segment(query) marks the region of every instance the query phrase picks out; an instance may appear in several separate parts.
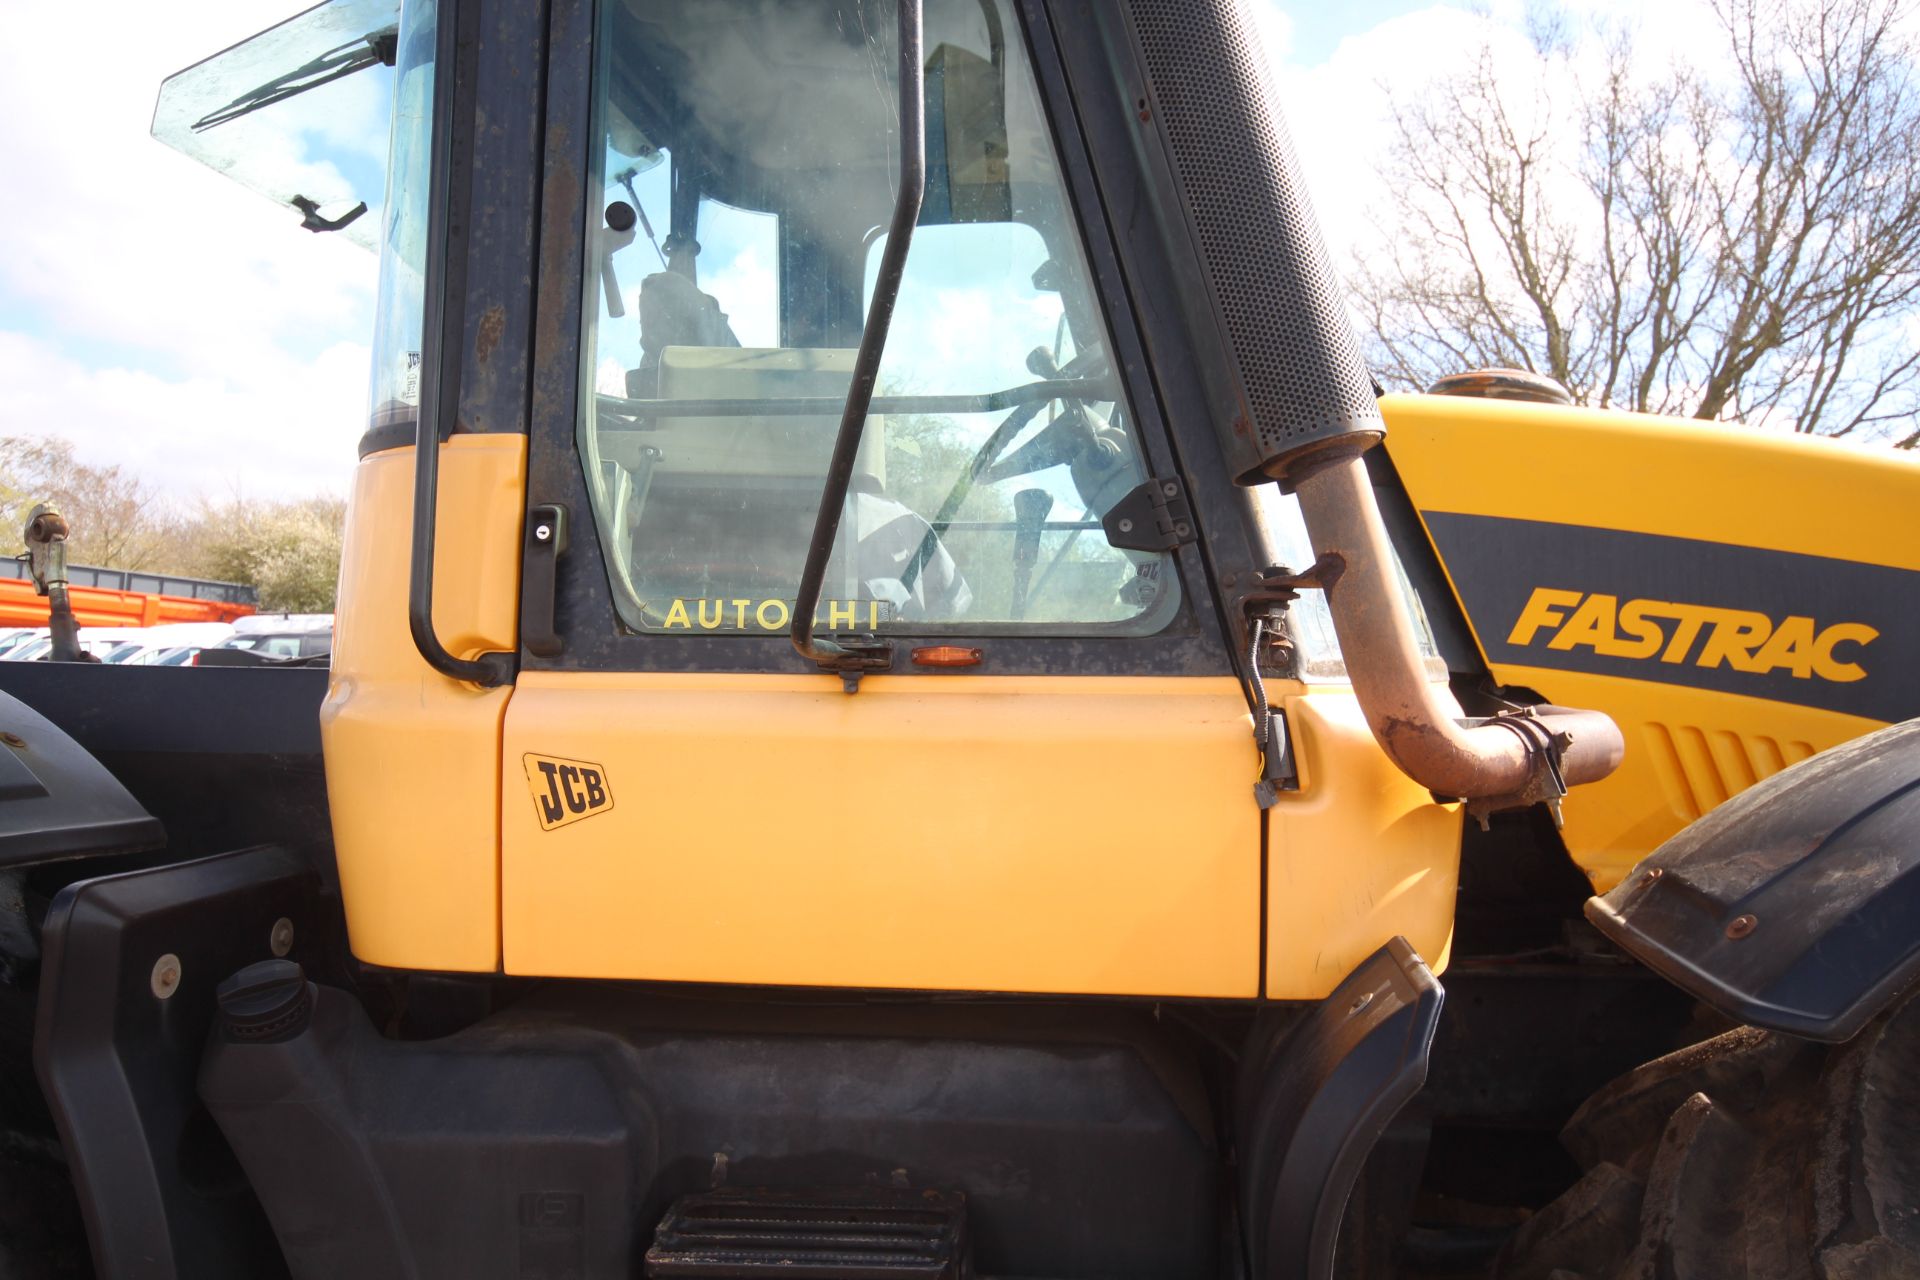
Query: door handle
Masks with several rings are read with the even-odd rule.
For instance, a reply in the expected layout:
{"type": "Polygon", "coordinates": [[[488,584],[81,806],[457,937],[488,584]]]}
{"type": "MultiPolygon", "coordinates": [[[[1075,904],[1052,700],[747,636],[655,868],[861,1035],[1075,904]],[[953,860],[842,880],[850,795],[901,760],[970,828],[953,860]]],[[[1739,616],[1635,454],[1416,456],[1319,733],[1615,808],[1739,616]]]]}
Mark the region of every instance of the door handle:
{"type": "Polygon", "coordinates": [[[564,642],[555,629],[558,560],[568,546],[567,508],[557,505],[539,505],[529,509],[523,554],[524,607],[522,625],[522,643],[528,652],[543,657],[555,656],[563,650],[564,642]]]}

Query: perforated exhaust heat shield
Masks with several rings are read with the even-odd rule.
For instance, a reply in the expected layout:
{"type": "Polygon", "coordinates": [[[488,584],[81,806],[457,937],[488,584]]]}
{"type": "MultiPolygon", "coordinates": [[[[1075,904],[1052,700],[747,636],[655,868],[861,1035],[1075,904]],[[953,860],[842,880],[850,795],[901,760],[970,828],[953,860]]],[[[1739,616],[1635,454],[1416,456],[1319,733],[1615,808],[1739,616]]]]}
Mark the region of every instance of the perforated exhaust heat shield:
{"type": "Polygon", "coordinates": [[[1188,237],[1203,269],[1181,301],[1201,346],[1217,346],[1226,358],[1209,396],[1228,466],[1240,484],[1289,479],[1329,453],[1353,455],[1379,439],[1384,431],[1373,391],[1271,85],[1254,23],[1237,0],[1129,0],[1125,6],[1132,43],[1148,92],[1133,103],[1137,126],[1159,140],[1179,194],[1159,203],[1169,237],[1188,237]]]}

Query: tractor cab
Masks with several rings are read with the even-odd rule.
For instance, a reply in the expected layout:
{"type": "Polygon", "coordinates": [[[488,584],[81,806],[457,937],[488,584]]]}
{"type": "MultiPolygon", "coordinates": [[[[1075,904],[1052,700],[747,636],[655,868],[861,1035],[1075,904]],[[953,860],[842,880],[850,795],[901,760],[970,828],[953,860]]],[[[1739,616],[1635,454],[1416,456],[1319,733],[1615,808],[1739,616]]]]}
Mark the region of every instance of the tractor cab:
{"type": "MultiPolygon", "coordinates": [[[[1385,431],[1243,12],[1219,0],[333,0],[168,80],[155,135],[268,193],[298,228],[375,248],[379,280],[366,427],[355,468],[320,728],[331,857],[323,868],[274,843],[187,865],[165,891],[103,879],[70,895],[52,937],[111,936],[164,907],[196,926],[143,989],[185,996],[178,1102],[251,1195],[182,1208],[169,1245],[95,1232],[126,1255],[271,1256],[296,1275],[1328,1275],[1366,1153],[1424,1077],[1452,946],[1465,820],[1550,832],[1564,797],[1617,765],[1623,741],[1608,717],[1511,690],[1464,711],[1441,642],[1467,633],[1410,506],[1374,447],[1385,431]],[[314,149],[375,101],[391,120],[384,182],[314,149]]],[[[47,1050],[49,1090],[76,1135],[90,1114],[68,1042],[47,1050]]]]}
{"type": "MultiPolygon", "coordinates": [[[[1698,1275],[1745,1257],[1801,1278],[1854,1263],[1911,1273],[1913,1180],[1899,1144],[1917,1038],[1912,723],[1756,779],[1912,707],[1913,575],[1913,471],[1561,405],[1440,396],[1392,401],[1394,454],[1242,3],[1196,0],[332,0],[167,80],[155,135],[269,195],[295,234],[343,238],[378,254],[372,361],[326,665],[1,663],[0,1093],[44,1100],[0,1127],[0,1218],[86,1236],[102,1276],[1190,1278],[1624,1274],[1651,1257],[1698,1275]]],[[[64,588],[58,515],[36,522],[49,591],[64,588]]]]}
{"type": "MultiPolygon", "coordinates": [[[[389,7],[336,0],[168,80],[155,133],[265,189],[315,234],[378,235],[380,286],[368,423],[353,500],[324,730],[344,903],[357,956],[401,968],[743,983],[1227,996],[1322,992],[1395,933],[1443,956],[1459,813],[1393,773],[1351,697],[1323,594],[1262,583],[1317,556],[1294,501],[1222,455],[1204,367],[1175,351],[1218,356],[1164,284],[1129,277],[1147,227],[1116,228],[1109,191],[1151,110],[1112,111],[1112,49],[1073,71],[1051,24],[1000,0],[667,3],[389,7]],[[222,154],[358,83],[392,103],[387,196],[222,154]],[[1348,897],[1331,865],[1261,905],[1274,831],[1301,858],[1353,821],[1349,786],[1389,840],[1372,899],[1348,897]],[[1275,921],[1331,911],[1341,943],[1273,942],[1275,921]],[[1265,825],[1262,802],[1298,816],[1265,825]]],[[[1435,652],[1417,620],[1408,643],[1418,666],[1435,652]]],[[[1194,274],[1154,248],[1169,281],[1194,274]]]]}

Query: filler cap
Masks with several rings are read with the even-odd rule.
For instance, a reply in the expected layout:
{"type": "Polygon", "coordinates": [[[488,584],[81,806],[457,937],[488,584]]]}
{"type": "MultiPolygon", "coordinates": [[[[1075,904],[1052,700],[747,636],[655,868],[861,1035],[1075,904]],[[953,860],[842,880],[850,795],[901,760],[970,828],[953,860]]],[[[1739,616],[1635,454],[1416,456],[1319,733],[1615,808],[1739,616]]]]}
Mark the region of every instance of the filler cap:
{"type": "Polygon", "coordinates": [[[274,1042],[290,1039],[306,1029],[311,1014],[313,990],[298,962],[285,959],[270,959],[247,966],[222,982],[216,991],[222,1035],[228,1042],[274,1042]]]}
{"type": "Polygon", "coordinates": [[[1451,374],[1436,381],[1428,390],[1428,394],[1461,396],[1568,405],[1573,401],[1567,388],[1553,378],[1526,370],[1503,368],[1490,368],[1451,374]]]}

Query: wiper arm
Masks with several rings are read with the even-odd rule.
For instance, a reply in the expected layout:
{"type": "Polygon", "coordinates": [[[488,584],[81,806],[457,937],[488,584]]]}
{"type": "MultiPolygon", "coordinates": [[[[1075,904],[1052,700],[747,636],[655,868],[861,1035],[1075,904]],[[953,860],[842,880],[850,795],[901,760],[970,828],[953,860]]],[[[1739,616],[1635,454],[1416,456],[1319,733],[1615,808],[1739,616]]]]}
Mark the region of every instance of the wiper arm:
{"type": "Polygon", "coordinates": [[[375,65],[394,66],[397,60],[397,26],[392,26],[339,46],[317,56],[294,70],[269,80],[194,122],[193,131],[202,132],[375,65]]]}
{"type": "Polygon", "coordinates": [[[922,0],[898,0],[900,165],[896,200],[827,473],[806,560],[795,601],[789,638],[798,652],[827,671],[841,675],[848,693],[857,692],[860,674],[891,666],[891,647],[883,644],[846,646],[815,638],[813,615],[817,608],[872,398],[879,366],[902,282],[909,245],[919,217],[925,184],[924,72],[922,54],[922,0]]]}

